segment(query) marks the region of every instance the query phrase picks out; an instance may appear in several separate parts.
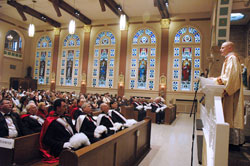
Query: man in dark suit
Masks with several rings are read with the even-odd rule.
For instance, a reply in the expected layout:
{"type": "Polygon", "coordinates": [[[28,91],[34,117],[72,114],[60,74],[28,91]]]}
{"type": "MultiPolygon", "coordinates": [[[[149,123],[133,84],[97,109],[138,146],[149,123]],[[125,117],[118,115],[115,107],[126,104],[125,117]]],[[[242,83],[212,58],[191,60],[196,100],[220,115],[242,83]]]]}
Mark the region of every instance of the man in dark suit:
{"type": "Polygon", "coordinates": [[[26,106],[27,114],[21,115],[22,122],[23,126],[23,134],[26,135],[39,132],[41,131],[42,125],[44,123],[44,119],[36,115],[38,110],[36,105],[32,102],[31,102],[26,106]]]}
{"type": "Polygon", "coordinates": [[[112,135],[113,134],[117,131],[118,131],[122,128],[122,124],[117,122],[113,122],[112,117],[111,118],[108,114],[109,110],[109,106],[105,103],[102,103],[100,106],[100,108],[102,112],[103,113],[98,115],[97,124],[98,126],[101,125],[105,126],[108,130],[108,135],[112,135]]]}
{"type": "Polygon", "coordinates": [[[12,112],[12,103],[10,100],[6,99],[2,99],[0,102],[0,137],[8,137],[12,138],[22,136],[22,124],[19,115],[16,113],[12,112]]]}
{"type": "Polygon", "coordinates": [[[78,117],[79,116],[84,114],[82,108],[82,106],[84,103],[85,102],[84,99],[78,99],[77,102],[77,107],[76,107],[71,111],[71,115],[72,119],[76,120],[78,117]]]}
{"type": "Polygon", "coordinates": [[[81,132],[85,134],[86,134],[89,139],[91,143],[93,143],[101,139],[102,138],[106,137],[107,128],[104,126],[96,126],[96,122],[93,118],[91,114],[92,112],[91,107],[89,103],[85,103],[82,105],[82,109],[84,114],[78,116],[76,123],[76,128],[77,132],[81,132]]]}
{"type": "Polygon", "coordinates": [[[58,99],[54,101],[54,106],[55,114],[52,116],[47,118],[43,126],[40,137],[40,146],[41,144],[40,150],[45,154],[43,155],[48,156],[48,158],[58,157],[63,149],[66,148],[71,148],[69,141],[76,131],[72,123],[72,121],[70,117],[65,116],[65,114],[67,106],[64,99],[58,99]]]}
{"type": "Polygon", "coordinates": [[[146,111],[144,110],[144,106],[143,105],[140,101],[140,99],[135,99],[133,103],[134,109],[134,111],[138,111],[138,121],[142,121],[146,116],[146,111]]]}
{"type": "Polygon", "coordinates": [[[157,124],[164,123],[165,114],[165,110],[166,106],[167,105],[161,104],[161,98],[159,97],[157,97],[153,103],[151,105],[152,109],[153,110],[151,111],[156,113],[156,122],[157,124]]]}

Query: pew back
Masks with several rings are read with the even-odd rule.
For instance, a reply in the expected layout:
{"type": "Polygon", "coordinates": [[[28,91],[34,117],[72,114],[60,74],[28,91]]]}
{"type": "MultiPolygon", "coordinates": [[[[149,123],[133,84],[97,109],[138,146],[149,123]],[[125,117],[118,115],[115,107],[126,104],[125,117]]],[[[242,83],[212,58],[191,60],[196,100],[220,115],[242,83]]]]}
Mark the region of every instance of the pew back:
{"type": "Polygon", "coordinates": [[[20,165],[24,165],[26,163],[34,161],[35,162],[41,160],[41,154],[39,150],[39,139],[40,133],[35,133],[33,134],[20,137],[14,138],[14,149],[12,149],[0,148],[0,156],[1,166],[2,164],[6,166],[14,164],[20,165]]]}
{"type": "Polygon", "coordinates": [[[148,153],[150,149],[151,127],[151,119],[146,119],[130,127],[104,139],[97,142],[91,145],[80,149],[76,151],[66,150],[61,153],[60,158],[59,164],[63,166],[91,165],[100,166],[111,165],[116,166],[128,166],[137,165],[144,157],[148,153]]]}

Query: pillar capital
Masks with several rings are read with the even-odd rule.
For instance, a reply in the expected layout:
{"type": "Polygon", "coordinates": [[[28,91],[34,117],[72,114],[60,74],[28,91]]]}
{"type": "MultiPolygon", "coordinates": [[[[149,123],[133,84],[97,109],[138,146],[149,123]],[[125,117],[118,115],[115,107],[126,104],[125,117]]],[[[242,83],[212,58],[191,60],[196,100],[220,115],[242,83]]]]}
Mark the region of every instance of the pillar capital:
{"type": "Polygon", "coordinates": [[[170,23],[170,19],[161,19],[161,28],[168,29],[169,29],[170,23]]]}
{"type": "Polygon", "coordinates": [[[91,30],[91,25],[84,25],[83,29],[85,33],[86,32],[90,32],[91,30]]]}
{"type": "Polygon", "coordinates": [[[59,35],[61,30],[60,28],[54,28],[54,35],[59,35]]]}

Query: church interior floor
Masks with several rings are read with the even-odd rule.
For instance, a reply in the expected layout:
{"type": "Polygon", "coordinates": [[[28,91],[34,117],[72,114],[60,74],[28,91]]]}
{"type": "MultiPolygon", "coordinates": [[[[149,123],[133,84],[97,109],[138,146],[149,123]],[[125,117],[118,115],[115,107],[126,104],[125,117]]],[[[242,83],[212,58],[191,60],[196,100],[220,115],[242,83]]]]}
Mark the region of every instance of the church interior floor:
{"type": "MultiPolygon", "coordinates": [[[[157,124],[153,123],[151,131],[151,150],[147,155],[141,162],[138,166],[182,166],[191,165],[191,152],[192,142],[193,120],[193,115],[190,119],[189,114],[178,114],[174,122],[170,125],[161,124],[157,124]]],[[[198,161],[196,139],[194,145],[193,162],[193,166],[199,166],[198,161]]]]}

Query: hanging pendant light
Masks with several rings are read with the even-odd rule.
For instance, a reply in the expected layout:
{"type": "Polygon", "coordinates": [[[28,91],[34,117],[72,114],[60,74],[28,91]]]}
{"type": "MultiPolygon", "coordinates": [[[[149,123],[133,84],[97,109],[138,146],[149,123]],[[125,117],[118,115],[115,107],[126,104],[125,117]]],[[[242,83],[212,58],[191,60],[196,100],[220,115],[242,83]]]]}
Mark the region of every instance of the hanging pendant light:
{"type": "Polygon", "coordinates": [[[120,16],[120,30],[125,30],[126,26],[126,15],[122,14],[120,16]]]}
{"type": "Polygon", "coordinates": [[[35,28],[34,24],[30,24],[29,27],[28,31],[28,35],[29,37],[33,37],[35,32],[35,28]]]}
{"type": "MultiPolygon", "coordinates": [[[[76,28],[75,24],[75,20],[71,19],[69,23],[69,28],[68,26],[69,34],[71,34],[71,35],[75,33],[75,26],[76,28]]],[[[74,9],[75,7],[75,0],[74,1],[74,9]]]]}
{"type": "MultiPolygon", "coordinates": [[[[33,15],[32,18],[30,26],[29,24],[28,33],[29,38],[30,37],[34,37],[35,29],[35,27],[33,23],[33,15]]],[[[33,10],[34,8],[34,3],[36,3],[36,0],[32,0],[33,4],[33,10]]]]}
{"type": "Polygon", "coordinates": [[[75,21],[74,20],[70,20],[69,27],[68,26],[69,34],[74,34],[75,32],[75,21]]]}

